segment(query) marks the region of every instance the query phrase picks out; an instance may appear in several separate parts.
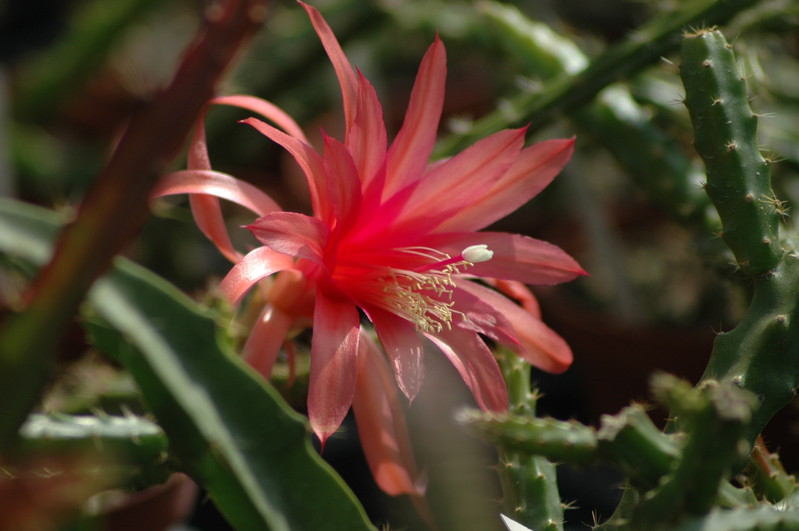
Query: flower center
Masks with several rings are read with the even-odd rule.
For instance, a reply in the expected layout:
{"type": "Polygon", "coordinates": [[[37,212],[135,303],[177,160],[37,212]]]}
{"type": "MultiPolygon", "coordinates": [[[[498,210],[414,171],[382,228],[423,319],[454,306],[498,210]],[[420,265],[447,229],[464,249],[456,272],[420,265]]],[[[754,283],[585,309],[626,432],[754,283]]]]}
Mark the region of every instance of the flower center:
{"type": "Polygon", "coordinates": [[[477,245],[468,247],[455,257],[433,249],[423,248],[404,248],[398,250],[412,257],[419,257],[428,262],[408,268],[396,267],[389,267],[388,275],[382,279],[384,296],[382,306],[394,313],[412,322],[420,332],[439,332],[446,328],[451,330],[453,315],[462,313],[453,308],[452,293],[455,283],[452,277],[459,274],[476,263],[487,261],[493,257],[493,252],[488,249],[486,245],[477,245]]]}

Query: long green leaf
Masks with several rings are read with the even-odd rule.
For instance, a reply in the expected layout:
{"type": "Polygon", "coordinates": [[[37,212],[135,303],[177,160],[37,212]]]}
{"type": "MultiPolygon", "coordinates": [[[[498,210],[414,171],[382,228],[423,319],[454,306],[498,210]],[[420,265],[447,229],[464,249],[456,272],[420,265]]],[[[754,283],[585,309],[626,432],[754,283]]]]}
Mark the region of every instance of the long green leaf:
{"type": "MultiPolygon", "coordinates": [[[[96,283],[88,296],[93,310],[108,326],[93,324],[92,329],[97,345],[115,351],[136,380],[147,402],[168,436],[171,450],[185,471],[201,484],[236,528],[249,530],[348,529],[373,529],[355,497],[312,449],[304,419],[289,409],[278,393],[221,344],[212,316],[163,279],[126,260],[118,259],[114,270],[96,283]]],[[[57,222],[48,211],[0,199],[0,252],[35,262],[46,260],[47,233],[55,234],[57,222]]]]}

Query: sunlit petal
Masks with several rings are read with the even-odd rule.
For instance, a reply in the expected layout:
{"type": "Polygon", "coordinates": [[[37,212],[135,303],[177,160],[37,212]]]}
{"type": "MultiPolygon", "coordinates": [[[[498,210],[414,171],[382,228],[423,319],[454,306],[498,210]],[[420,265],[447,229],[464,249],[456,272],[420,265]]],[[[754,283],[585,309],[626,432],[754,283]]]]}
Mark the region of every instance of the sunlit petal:
{"type": "Polygon", "coordinates": [[[391,495],[407,494],[421,496],[424,492],[425,485],[418,474],[404,414],[390,369],[378,348],[366,334],[362,334],[359,346],[357,383],[352,405],[364,454],[374,477],[381,489],[391,495]]]}
{"type": "Polygon", "coordinates": [[[437,232],[479,230],[515,211],[542,191],[562,169],[571,157],[574,149],[574,138],[564,140],[547,140],[532,145],[522,150],[517,159],[504,175],[496,181],[489,191],[481,197],[479,201],[474,201],[449,217],[435,229],[437,232]]]}
{"type": "Polygon", "coordinates": [[[235,303],[239,301],[249,289],[259,281],[279,271],[292,269],[294,265],[294,258],[285,254],[277,252],[267,247],[259,247],[250,252],[234,265],[220,284],[220,290],[231,302],[235,303]]]}
{"type": "Polygon", "coordinates": [[[262,217],[247,227],[260,242],[275,251],[288,255],[311,260],[320,264],[324,264],[324,250],[329,234],[329,230],[327,226],[315,218],[291,212],[275,212],[262,217]]]}
{"type": "Polygon", "coordinates": [[[382,197],[386,197],[421,177],[427,165],[435,143],[438,126],[443,106],[446,76],[446,53],[443,43],[436,37],[435,42],[431,45],[423,59],[413,89],[403,125],[389,149],[386,182],[382,197]]]}
{"type": "Polygon", "coordinates": [[[314,432],[324,444],[328,437],[337,430],[351,406],[355,390],[357,372],[359,335],[359,315],[356,307],[351,303],[330,298],[320,292],[317,296],[314,313],[313,334],[308,401],[308,410],[311,426],[314,432]]]}
{"type": "Polygon", "coordinates": [[[439,333],[426,335],[447,357],[459,373],[463,380],[471,391],[479,407],[487,411],[504,412],[508,407],[508,395],[502,374],[492,353],[476,333],[460,330],[444,330],[439,333]]]}

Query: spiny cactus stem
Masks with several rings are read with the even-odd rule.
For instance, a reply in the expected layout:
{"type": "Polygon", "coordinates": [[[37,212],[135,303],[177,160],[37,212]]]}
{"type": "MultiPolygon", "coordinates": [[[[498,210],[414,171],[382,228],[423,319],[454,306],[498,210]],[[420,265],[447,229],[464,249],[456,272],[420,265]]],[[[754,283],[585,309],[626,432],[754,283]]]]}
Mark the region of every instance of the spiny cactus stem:
{"type": "Polygon", "coordinates": [[[768,163],[761,154],[757,140],[757,119],[749,105],[745,84],[739,70],[731,47],[719,31],[701,30],[687,36],[683,41],[680,72],[686,91],[685,103],[689,111],[695,134],[695,147],[705,163],[708,177],[706,189],[721,218],[723,239],[733,252],[740,268],[746,275],[757,276],[773,270],[782,259],[783,251],[778,236],[781,204],[772,193],[768,163]]]}
{"type": "Polygon", "coordinates": [[[631,473],[631,481],[646,488],[654,486],[668,472],[679,454],[679,447],[672,438],[664,434],[654,425],[642,406],[638,404],[632,404],[614,416],[603,416],[598,436],[600,453],[607,459],[620,464],[631,473]]]}
{"type": "MultiPolygon", "coordinates": [[[[559,531],[563,529],[564,513],[557,484],[555,465],[542,456],[532,455],[510,449],[501,449],[500,454],[500,465],[498,469],[503,493],[503,510],[516,521],[532,529],[559,531]]],[[[511,410],[535,422],[543,419],[534,419],[537,395],[531,391],[530,366],[510,350],[504,349],[497,352],[497,358],[508,388],[511,410]]]]}

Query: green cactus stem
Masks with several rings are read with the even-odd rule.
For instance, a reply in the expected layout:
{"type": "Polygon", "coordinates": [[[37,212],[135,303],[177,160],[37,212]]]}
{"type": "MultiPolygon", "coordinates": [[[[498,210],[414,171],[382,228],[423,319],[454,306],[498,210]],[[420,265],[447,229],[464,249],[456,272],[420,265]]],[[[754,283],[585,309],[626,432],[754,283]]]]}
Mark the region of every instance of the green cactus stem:
{"type": "Polygon", "coordinates": [[[695,148],[705,163],[708,177],[706,189],[722,220],[722,237],[735,255],[738,265],[745,274],[752,276],[770,271],[780,262],[783,252],[778,236],[781,204],[775,197],[771,187],[769,165],[760,152],[757,140],[757,118],[749,106],[747,92],[731,47],[719,31],[701,30],[685,36],[682,48],[683,61],[680,70],[686,93],[685,102],[690,114],[695,134],[695,148]]]}
{"type": "Polygon", "coordinates": [[[745,472],[751,482],[755,493],[773,503],[779,502],[791,496],[797,489],[797,484],[795,476],[787,474],[777,454],[771,452],[767,449],[762,437],[758,437],[750,457],[750,463],[745,472]]]}
{"type": "Polygon", "coordinates": [[[544,456],[548,459],[576,464],[583,464],[596,460],[598,441],[594,430],[575,421],[560,421],[549,418],[538,418],[525,415],[501,414],[491,414],[473,410],[467,410],[460,415],[458,421],[468,425],[486,439],[498,443],[504,450],[544,456]]]}
{"type": "Polygon", "coordinates": [[[669,472],[673,463],[679,455],[679,447],[673,438],[662,433],[653,423],[642,406],[637,403],[625,408],[618,414],[613,416],[607,415],[603,416],[598,434],[600,449],[605,457],[622,466],[630,475],[630,481],[635,486],[649,488],[657,484],[662,477],[669,472]]]}
{"type": "MultiPolygon", "coordinates": [[[[699,163],[687,156],[681,146],[654,123],[652,113],[637,102],[623,85],[616,83],[600,92],[596,98],[570,116],[576,124],[609,150],[641,188],[645,190],[650,200],[682,220],[702,220],[711,205],[698,184],[704,176],[699,163]]],[[[575,74],[589,64],[589,59],[572,40],[554,31],[549,25],[529,19],[516,7],[496,2],[483,2],[478,7],[488,23],[487,29],[507,50],[522,61],[529,75],[546,82],[563,74],[575,74]]]]}
{"type": "Polygon", "coordinates": [[[747,438],[751,444],[773,415],[794,398],[799,377],[799,333],[796,316],[799,293],[799,261],[795,252],[785,250],[778,234],[780,217],[784,212],[783,204],[772,192],[767,161],[760,155],[756,134],[757,118],[748,105],[744,80],[739,73],[731,47],[719,31],[702,30],[685,36],[681,72],[686,92],[686,101],[693,124],[697,150],[705,162],[708,178],[706,190],[721,216],[723,238],[734,254],[741,271],[752,279],[753,297],[747,312],[735,329],[718,335],[703,379],[730,382],[757,395],[759,403],[747,430],[747,438]]]}
{"type": "Polygon", "coordinates": [[[747,454],[750,447],[744,437],[754,404],[753,396],[730,383],[722,384],[712,381],[706,381],[696,389],[686,393],[676,378],[663,376],[657,384],[660,394],[671,394],[672,409],[679,412],[687,429],[679,458],[671,471],[656,488],[647,493],[635,512],[634,522],[642,528],[692,515],[706,515],[718,500],[721,485],[727,481],[734,463],[747,454]]]}
{"type": "Polygon", "coordinates": [[[667,54],[679,44],[675,37],[683,27],[700,24],[722,24],[739,12],[755,4],[757,0],[693,0],[679,3],[676,9],[659,15],[598,57],[587,67],[576,74],[562,77],[538,93],[523,93],[512,99],[508,105],[475,121],[467,131],[451,136],[442,143],[438,152],[442,155],[450,154],[480,138],[513,124],[530,123],[529,133],[539,130],[560,114],[570,111],[586,103],[609,84],[637,72],[667,54]]]}
{"type": "MultiPolygon", "coordinates": [[[[498,470],[503,493],[503,512],[516,521],[532,529],[544,531],[563,531],[564,507],[561,502],[557,485],[555,465],[544,457],[509,448],[502,448],[500,452],[500,460],[498,470]]],[[[531,391],[530,366],[509,350],[504,349],[496,354],[508,388],[511,413],[533,419],[535,415],[537,396],[531,391]]]]}

